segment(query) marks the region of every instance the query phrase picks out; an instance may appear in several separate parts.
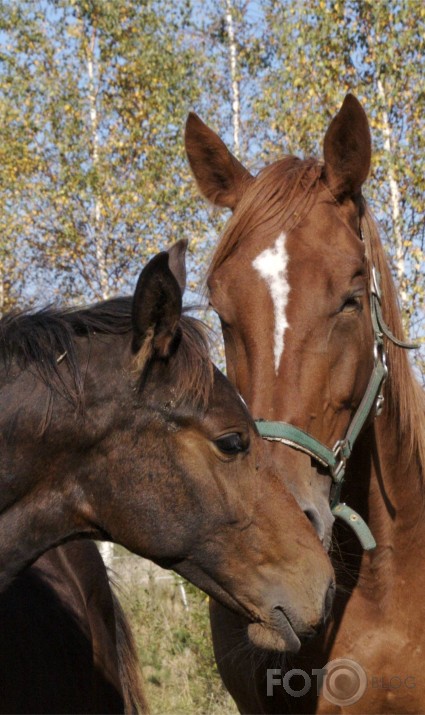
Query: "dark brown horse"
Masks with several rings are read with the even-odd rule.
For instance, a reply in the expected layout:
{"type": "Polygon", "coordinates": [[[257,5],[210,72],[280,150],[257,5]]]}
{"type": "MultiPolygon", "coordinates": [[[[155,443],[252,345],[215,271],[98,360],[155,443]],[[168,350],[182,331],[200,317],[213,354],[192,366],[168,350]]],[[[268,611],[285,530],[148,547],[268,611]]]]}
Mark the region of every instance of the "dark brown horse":
{"type": "Polygon", "coordinates": [[[5,590],[20,571],[48,548],[69,539],[88,537],[113,540],[163,566],[172,568],[250,621],[249,637],[259,645],[281,649],[298,643],[298,635],[311,634],[322,619],[333,593],[332,568],[311,526],[276,476],[274,466],[264,461],[265,447],[243,402],[228,381],[210,362],[205,335],[198,322],[182,314],[182,289],[185,275],[184,244],[177,244],[171,252],[158,254],[142,271],[133,299],[116,299],[77,311],[47,310],[8,316],[1,321],[2,378],[1,457],[0,584],[5,590]]]}
{"type": "Polygon", "coordinates": [[[112,592],[106,570],[97,548],[91,540],[70,542],[50,550],[22,572],[0,595],[0,713],[125,713],[147,712],[147,707],[140,684],[138,659],[130,630],[117,598],[112,592]]]}
{"type": "Polygon", "coordinates": [[[341,524],[336,529],[335,554],[339,586],[333,617],[325,633],[302,647],[297,657],[269,658],[259,652],[248,659],[230,657],[244,621],[218,605],[212,606],[212,626],[217,659],[224,680],[243,713],[321,712],[414,713],[425,712],[425,678],[423,666],[425,573],[422,562],[425,548],[424,491],[425,421],[423,394],[413,376],[403,344],[395,337],[403,334],[395,290],[375,224],[360,192],[370,167],[371,143],[367,117],[356,99],[349,95],[328,129],[324,141],[324,162],[286,157],[263,169],[255,178],[234,158],[219,138],[194,115],[189,116],[186,134],[187,155],[201,191],[213,204],[233,211],[215,254],[208,276],[210,302],[220,316],[223,328],[228,373],[256,418],[266,420],[258,423],[281,475],[314,525],[326,549],[330,544],[334,512],[352,524],[368,549],[373,545],[367,521],[377,542],[376,549],[364,552],[354,533],[341,524]],[[317,671],[334,659],[321,688],[317,671]],[[344,474],[343,498],[349,506],[338,502],[344,474]]]}

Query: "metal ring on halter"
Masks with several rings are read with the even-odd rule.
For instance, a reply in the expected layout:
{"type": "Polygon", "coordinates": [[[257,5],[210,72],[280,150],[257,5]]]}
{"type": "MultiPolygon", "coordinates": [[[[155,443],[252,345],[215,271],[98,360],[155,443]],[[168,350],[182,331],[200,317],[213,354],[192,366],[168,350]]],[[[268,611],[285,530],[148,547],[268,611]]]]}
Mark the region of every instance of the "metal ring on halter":
{"type": "Polygon", "coordinates": [[[346,439],[339,439],[335,444],[332,450],[335,456],[335,459],[339,460],[335,466],[329,466],[330,471],[332,479],[336,484],[342,481],[345,473],[347,458],[344,453],[346,446],[346,439]]]}

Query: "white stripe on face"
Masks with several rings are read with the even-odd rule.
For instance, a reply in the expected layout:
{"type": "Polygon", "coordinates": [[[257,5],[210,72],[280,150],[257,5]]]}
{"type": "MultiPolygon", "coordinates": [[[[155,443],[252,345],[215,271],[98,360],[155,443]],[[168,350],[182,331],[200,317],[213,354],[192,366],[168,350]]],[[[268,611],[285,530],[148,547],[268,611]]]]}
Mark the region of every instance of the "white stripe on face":
{"type": "Polygon", "coordinates": [[[287,274],[288,256],[285,245],[286,237],[286,233],[281,233],[277,239],[273,247],[266,249],[255,258],[252,265],[266,282],[272,298],[274,309],[274,359],[275,373],[278,373],[280,363],[284,348],[284,337],[288,322],[286,316],[286,310],[290,288],[287,278],[287,274]]]}

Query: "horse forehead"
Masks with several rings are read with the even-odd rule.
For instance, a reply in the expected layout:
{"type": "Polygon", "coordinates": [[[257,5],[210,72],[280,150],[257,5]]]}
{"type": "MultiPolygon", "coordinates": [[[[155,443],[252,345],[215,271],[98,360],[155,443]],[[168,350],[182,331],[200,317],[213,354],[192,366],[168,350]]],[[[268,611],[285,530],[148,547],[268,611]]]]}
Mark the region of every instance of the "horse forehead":
{"type": "Polygon", "coordinates": [[[358,210],[353,204],[346,207],[335,206],[330,201],[328,192],[321,192],[302,221],[288,230],[277,230],[265,225],[246,236],[217,268],[210,273],[208,285],[210,295],[221,307],[238,306],[249,300],[252,306],[257,305],[259,281],[268,288],[276,312],[283,318],[291,288],[309,285],[313,278],[316,287],[335,276],[342,279],[352,272],[352,264],[361,264],[364,259],[364,245],[360,238],[358,230],[358,210]]]}
{"type": "Polygon", "coordinates": [[[275,372],[278,372],[281,358],[284,350],[285,334],[289,324],[287,316],[287,310],[290,288],[288,277],[288,265],[289,257],[287,249],[287,238],[286,233],[282,231],[271,246],[261,251],[252,262],[252,266],[266,283],[273,304],[274,322],[274,344],[273,351],[275,372]]]}

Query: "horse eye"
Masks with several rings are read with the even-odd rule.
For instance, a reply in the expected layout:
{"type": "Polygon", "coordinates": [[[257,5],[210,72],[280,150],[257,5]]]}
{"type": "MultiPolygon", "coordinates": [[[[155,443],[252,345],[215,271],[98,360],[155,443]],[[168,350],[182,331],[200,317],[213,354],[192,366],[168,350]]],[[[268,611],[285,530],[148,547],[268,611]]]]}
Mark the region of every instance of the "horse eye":
{"type": "Polygon", "coordinates": [[[235,455],[239,453],[247,450],[249,445],[246,440],[243,440],[242,435],[238,433],[229,433],[215,440],[215,444],[222,453],[228,455],[235,455]]]}
{"type": "Polygon", "coordinates": [[[339,312],[349,312],[360,311],[362,308],[362,304],[361,300],[359,296],[349,296],[344,302],[339,312]]]}

